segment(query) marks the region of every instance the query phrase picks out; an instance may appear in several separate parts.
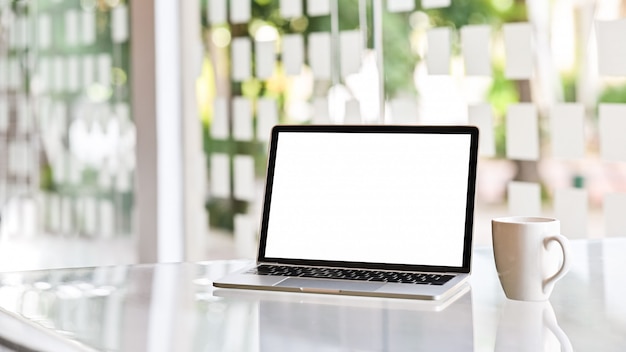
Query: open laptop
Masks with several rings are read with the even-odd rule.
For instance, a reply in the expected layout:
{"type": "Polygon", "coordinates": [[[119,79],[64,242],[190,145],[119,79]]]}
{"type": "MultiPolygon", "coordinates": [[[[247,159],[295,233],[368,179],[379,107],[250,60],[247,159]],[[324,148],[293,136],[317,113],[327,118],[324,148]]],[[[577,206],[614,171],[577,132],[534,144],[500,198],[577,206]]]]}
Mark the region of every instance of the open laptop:
{"type": "Polygon", "coordinates": [[[215,287],[424,299],[438,300],[452,294],[461,287],[470,274],[478,136],[478,129],[471,126],[393,126],[387,125],[353,126],[285,125],[273,127],[270,144],[266,185],[257,262],[253,267],[238,271],[214,282],[215,287]]]}

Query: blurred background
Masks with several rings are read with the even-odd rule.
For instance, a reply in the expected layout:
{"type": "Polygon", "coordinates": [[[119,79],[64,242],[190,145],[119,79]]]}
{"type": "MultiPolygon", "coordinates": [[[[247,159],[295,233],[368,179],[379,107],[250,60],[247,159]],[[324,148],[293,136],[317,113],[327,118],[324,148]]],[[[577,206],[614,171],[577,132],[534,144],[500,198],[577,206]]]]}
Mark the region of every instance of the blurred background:
{"type": "Polygon", "coordinates": [[[274,124],[476,124],[481,129],[475,232],[476,246],[490,245],[490,218],[508,215],[553,215],[562,220],[562,234],[574,239],[626,235],[626,43],[626,0],[199,0],[182,2],[105,0],[0,0],[0,271],[56,267],[255,257],[269,130],[274,124]]]}

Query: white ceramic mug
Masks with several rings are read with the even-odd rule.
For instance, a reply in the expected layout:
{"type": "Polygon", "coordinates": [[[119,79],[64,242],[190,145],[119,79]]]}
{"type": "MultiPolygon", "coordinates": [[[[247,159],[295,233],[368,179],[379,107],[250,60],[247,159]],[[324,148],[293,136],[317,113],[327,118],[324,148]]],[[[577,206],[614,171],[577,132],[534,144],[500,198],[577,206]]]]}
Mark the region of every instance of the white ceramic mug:
{"type": "Polygon", "coordinates": [[[492,238],[495,262],[500,282],[505,293],[509,299],[529,301],[542,301],[548,299],[556,281],[566,274],[569,269],[569,241],[560,234],[560,223],[558,219],[539,217],[506,217],[492,219],[492,238]],[[560,245],[561,251],[556,251],[548,245],[554,241],[560,245]]]}

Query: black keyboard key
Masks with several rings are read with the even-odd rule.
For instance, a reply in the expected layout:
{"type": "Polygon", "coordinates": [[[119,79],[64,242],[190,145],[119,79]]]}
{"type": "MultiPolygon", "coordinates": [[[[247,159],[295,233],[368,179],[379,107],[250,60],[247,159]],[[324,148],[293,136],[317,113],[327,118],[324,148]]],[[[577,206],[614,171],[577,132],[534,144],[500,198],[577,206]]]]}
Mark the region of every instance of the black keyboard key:
{"type": "Polygon", "coordinates": [[[357,269],[325,268],[271,265],[260,265],[248,271],[250,273],[264,275],[284,276],[318,278],[352,280],[383,282],[442,285],[451,279],[453,275],[415,273],[405,272],[398,272],[374,270],[373,271],[357,269]]]}

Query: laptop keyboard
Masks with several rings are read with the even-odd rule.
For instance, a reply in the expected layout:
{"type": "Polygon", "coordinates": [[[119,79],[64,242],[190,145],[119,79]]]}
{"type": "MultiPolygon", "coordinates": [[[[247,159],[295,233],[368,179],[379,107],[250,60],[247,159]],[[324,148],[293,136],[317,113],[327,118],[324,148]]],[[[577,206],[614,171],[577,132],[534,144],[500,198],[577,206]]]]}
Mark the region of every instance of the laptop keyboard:
{"type": "Polygon", "coordinates": [[[419,273],[401,272],[370,270],[333,268],[308,267],[273,265],[260,265],[246,272],[252,274],[279,276],[302,277],[331,279],[352,280],[379,282],[401,283],[435,285],[442,285],[454,277],[453,275],[426,273],[419,273]]]}

